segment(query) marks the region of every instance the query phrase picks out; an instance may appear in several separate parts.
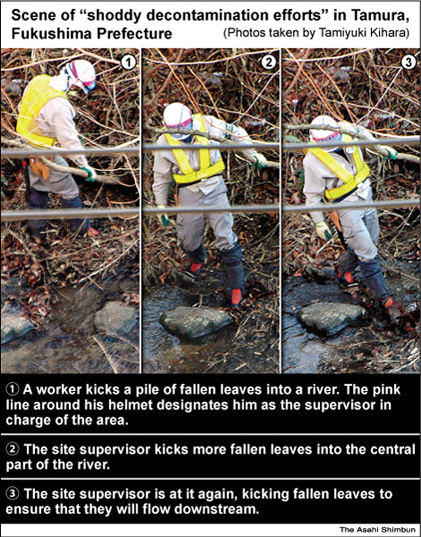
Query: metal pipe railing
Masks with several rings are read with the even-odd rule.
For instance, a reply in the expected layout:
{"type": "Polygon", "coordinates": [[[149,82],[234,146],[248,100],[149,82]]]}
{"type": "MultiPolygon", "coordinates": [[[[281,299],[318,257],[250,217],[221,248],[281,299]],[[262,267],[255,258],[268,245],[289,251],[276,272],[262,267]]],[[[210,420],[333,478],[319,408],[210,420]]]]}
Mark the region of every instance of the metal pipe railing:
{"type": "MultiPolygon", "coordinates": [[[[420,136],[409,136],[411,137],[393,138],[386,138],[382,140],[355,140],[351,142],[339,142],[329,143],[323,142],[310,144],[305,142],[289,143],[248,143],[244,144],[238,143],[204,145],[192,144],[183,144],[183,149],[199,150],[204,149],[217,149],[221,151],[230,151],[240,149],[282,149],[282,151],[302,150],[310,148],[353,147],[351,146],[363,147],[367,147],[379,145],[420,145],[420,136]]],[[[139,154],[141,150],[148,151],[174,150],[173,146],[167,145],[143,144],[141,147],[113,148],[85,148],[71,150],[62,148],[46,149],[2,149],[1,152],[2,157],[9,158],[23,158],[29,156],[75,155],[84,154],[93,156],[97,155],[120,154],[139,154]]]]}
{"type": "Polygon", "coordinates": [[[304,213],[316,211],[328,212],[340,209],[379,208],[410,208],[420,206],[420,198],[405,200],[386,200],[367,203],[349,203],[343,202],[331,204],[321,204],[310,207],[303,205],[263,205],[236,206],[226,207],[174,207],[170,206],[161,208],[156,207],[130,208],[111,209],[107,208],[85,209],[32,210],[14,211],[2,211],[1,220],[5,222],[25,220],[84,218],[105,218],[118,216],[125,217],[136,217],[142,215],[158,215],[164,213],[174,215],[188,213],[217,213],[221,212],[238,213],[264,213],[275,214],[280,212],[284,214],[293,213],[304,213]]]}

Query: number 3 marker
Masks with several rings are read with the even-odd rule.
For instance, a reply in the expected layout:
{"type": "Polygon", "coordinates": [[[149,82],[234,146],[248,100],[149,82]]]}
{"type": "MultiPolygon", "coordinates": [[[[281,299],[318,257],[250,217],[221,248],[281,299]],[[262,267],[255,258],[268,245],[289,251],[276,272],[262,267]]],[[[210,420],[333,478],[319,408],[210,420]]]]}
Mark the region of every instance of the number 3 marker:
{"type": "Polygon", "coordinates": [[[407,54],[402,58],[401,63],[402,67],[407,70],[413,70],[417,63],[417,60],[415,56],[411,54],[407,54]]]}

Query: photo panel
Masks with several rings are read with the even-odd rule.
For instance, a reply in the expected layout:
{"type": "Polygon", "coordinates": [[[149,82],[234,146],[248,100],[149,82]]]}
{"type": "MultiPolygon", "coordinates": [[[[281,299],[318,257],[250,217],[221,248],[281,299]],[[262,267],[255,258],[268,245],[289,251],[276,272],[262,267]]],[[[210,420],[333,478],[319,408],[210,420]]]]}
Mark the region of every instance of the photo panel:
{"type": "Polygon", "coordinates": [[[139,373],[139,156],[137,147],[140,139],[139,110],[139,51],[135,49],[105,49],[5,48],[1,50],[2,70],[2,143],[14,150],[27,150],[22,158],[2,158],[2,373],[76,373],[139,373]],[[33,157],[33,151],[62,150],[59,155],[33,157]],[[13,218],[3,221],[3,214],[25,212],[22,219],[13,218]],[[65,211],[71,209],[77,213],[74,218],[66,218],[65,211]],[[26,219],[34,211],[40,212],[39,219],[26,219]],[[48,211],[58,211],[59,215],[52,220],[48,211]],[[100,217],[93,216],[98,209],[103,209],[100,217]]]}
{"type": "Polygon", "coordinates": [[[419,136],[419,69],[414,69],[420,49],[286,49],[282,51],[282,117],[284,144],[314,143],[315,148],[284,150],[283,155],[282,199],[285,207],[282,223],[282,373],[417,373],[419,325],[419,247],[420,212],[415,200],[419,198],[420,168],[419,152],[415,144],[399,142],[404,138],[419,136]],[[303,212],[297,207],[307,205],[308,211],[303,212]],[[379,207],[372,207],[373,201],[379,203],[379,207]]]}
{"type": "Polygon", "coordinates": [[[266,374],[279,372],[279,96],[280,70],[278,49],[142,49],[143,123],[143,144],[152,144],[154,151],[143,152],[143,207],[160,206],[188,212],[143,214],[143,242],[142,361],[144,373],[183,373],[266,374]],[[235,144],[233,150],[197,148],[216,144],[235,144]],[[211,212],[215,208],[222,208],[221,212],[211,212]]]}

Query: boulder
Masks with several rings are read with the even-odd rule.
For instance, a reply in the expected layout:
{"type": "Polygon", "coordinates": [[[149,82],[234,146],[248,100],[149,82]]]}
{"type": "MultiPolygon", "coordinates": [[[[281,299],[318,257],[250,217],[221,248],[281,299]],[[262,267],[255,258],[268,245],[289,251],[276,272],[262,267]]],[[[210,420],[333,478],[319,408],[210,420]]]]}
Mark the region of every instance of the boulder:
{"type": "Polygon", "coordinates": [[[138,310],[123,303],[115,301],[107,302],[103,309],[102,309],[95,314],[94,325],[99,329],[104,330],[109,335],[129,335],[138,321],[138,310]]]}
{"type": "Polygon", "coordinates": [[[337,334],[347,326],[362,318],[365,312],[364,308],[356,305],[332,302],[319,302],[303,307],[297,315],[298,320],[307,328],[323,335],[330,336],[337,334]]]}
{"type": "Polygon", "coordinates": [[[234,321],[227,313],[214,309],[206,307],[197,308],[181,306],[163,313],[160,318],[160,322],[165,329],[177,336],[192,339],[204,336],[221,328],[234,321]]]}
{"type": "Polygon", "coordinates": [[[4,313],[1,316],[1,344],[7,343],[12,340],[16,338],[24,336],[27,333],[36,327],[27,319],[20,316],[4,313]]]}

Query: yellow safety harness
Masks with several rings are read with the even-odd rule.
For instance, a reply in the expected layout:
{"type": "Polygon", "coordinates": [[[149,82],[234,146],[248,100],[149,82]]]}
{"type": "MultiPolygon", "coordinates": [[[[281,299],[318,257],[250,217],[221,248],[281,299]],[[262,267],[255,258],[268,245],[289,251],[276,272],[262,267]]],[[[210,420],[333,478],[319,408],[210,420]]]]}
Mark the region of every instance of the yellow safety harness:
{"type": "Polygon", "coordinates": [[[49,86],[50,76],[46,75],[37,75],[30,83],[23,97],[16,128],[18,133],[27,142],[36,147],[53,146],[56,142],[56,138],[45,136],[39,129],[36,121],[43,106],[50,100],[58,97],[67,98],[65,91],[59,91],[49,86]]]}
{"type": "MultiPolygon", "coordinates": [[[[168,133],[164,134],[168,145],[174,146],[173,152],[179,168],[182,174],[173,174],[176,184],[184,185],[193,184],[201,181],[209,177],[220,174],[226,167],[221,156],[212,166],[211,161],[210,149],[199,149],[199,160],[200,166],[199,170],[193,170],[185,151],[182,147],[180,141],[175,139],[168,133]]],[[[199,114],[194,114],[192,118],[199,121],[199,132],[206,133],[206,128],[203,116],[199,114]]],[[[196,134],[195,138],[198,143],[204,145],[208,145],[209,140],[202,136],[196,134]]]]}
{"type": "MultiPolygon", "coordinates": [[[[357,147],[354,147],[352,158],[356,171],[355,176],[350,172],[337,161],[331,154],[320,148],[309,148],[308,151],[318,158],[333,174],[341,180],[344,184],[336,188],[330,189],[326,189],[324,193],[327,200],[332,201],[336,201],[340,198],[342,199],[354,191],[355,191],[359,184],[363,182],[370,174],[370,168],[363,160],[357,147]]],[[[343,135],[343,142],[352,142],[352,137],[348,135],[343,135]]]]}

